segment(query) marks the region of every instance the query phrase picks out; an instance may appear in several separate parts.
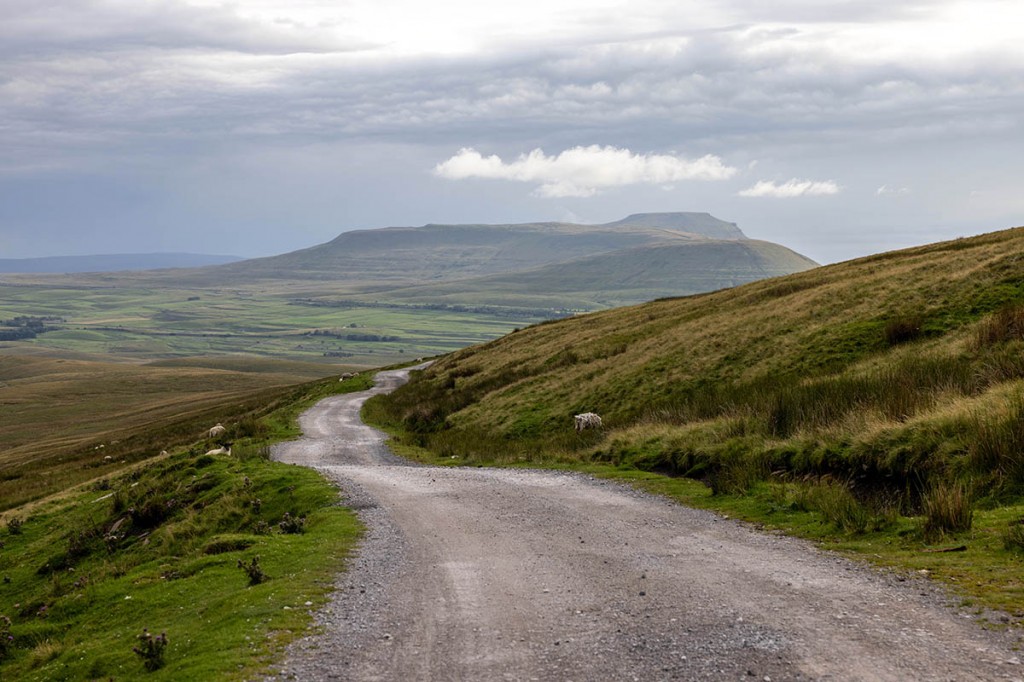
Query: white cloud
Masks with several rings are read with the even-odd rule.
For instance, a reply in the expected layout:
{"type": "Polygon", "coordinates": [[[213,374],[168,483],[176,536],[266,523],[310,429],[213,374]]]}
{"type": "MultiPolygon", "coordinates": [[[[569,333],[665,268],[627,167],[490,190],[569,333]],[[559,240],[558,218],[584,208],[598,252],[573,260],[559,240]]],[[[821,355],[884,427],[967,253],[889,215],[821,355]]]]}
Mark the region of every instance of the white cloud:
{"type": "Polygon", "coordinates": [[[611,146],[575,146],[551,157],[538,148],[507,163],[497,155],[483,156],[473,148],[463,148],[457,154],[435,166],[434,174],[447,179],[487,178],[539,183],[536,194],[542,197],[588,197],[605,188],[641,184],[661,185],[684,180],[725,180],[737,173],[735,168],[725,165],[718,156],[708,155],[692,160],[669,154],[641,154],[611,146]]]}
{"type": "Polygon", "coordinates": [[[912,191],[906,187],[900,187],[884,184],[876,190],[876,195],[881,196],[907,196],[912,191]]]}
{"type": "Polygon", "coordinates": [[[821,181],[803,180],[795,178],[779,185],[773,181],[759,181],[751,187],[739,192],[739,196],[750,197],[794,198],[805,196],[820,196],[837,194],[840,190],[839,186],[832,180],[821,181]]]}

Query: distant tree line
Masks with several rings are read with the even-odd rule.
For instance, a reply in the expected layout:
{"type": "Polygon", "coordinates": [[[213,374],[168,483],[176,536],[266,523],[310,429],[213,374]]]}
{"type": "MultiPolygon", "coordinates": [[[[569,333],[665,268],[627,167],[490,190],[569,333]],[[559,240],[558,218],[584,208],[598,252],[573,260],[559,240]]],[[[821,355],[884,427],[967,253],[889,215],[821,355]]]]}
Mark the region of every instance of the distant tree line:
{"type": "Polygon", "coordinates": [[[0,320],[0,341],[6,341],[28,339],[34,338],[39,334],[57,329],[56,324],[60,324],[65,322],[64,318],[53,316],[18,316],[7,320],[0,320]]]}
{"type": "Polygon", "coordinates": [[[400,341],[401,337],[396,336],[361,333],[351,333],[322,329],[317,329],[306,333],[307,336],[324,336],[348,341],[371,342],[393,342],[400,341]]]}
{"type": "Polygon", "coordinates": [[[305,305],[317,307],[329,307],[348,308],[353,307],[406,310],[410,309],[481,314],[514,319],[559,319],[574,315],[579,310],[540,308],[513,308],[498,306],[482,305],[476,306],[460,304],[433,303],[411,304],[372,302],[349,300],[333,300],[311,299],[293,299],[292,304],[305,305]]]}

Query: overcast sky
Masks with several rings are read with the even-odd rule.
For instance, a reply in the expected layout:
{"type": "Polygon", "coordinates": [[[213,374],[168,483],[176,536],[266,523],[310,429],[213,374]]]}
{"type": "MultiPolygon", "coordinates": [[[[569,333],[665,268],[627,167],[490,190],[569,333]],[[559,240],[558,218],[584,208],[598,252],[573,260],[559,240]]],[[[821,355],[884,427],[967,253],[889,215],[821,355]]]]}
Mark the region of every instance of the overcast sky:
{"type": "Polygon", "coordinates": [[[267,255],[321,243],[349,229],[448,222],[611,221],[639,211],[706,211],[739,225],[751,237],[778,241],[822,262],[1024,224],[1024,4],[1017,0],[925,1],[843,0],[520,0],[516,2],[383,0],[4,0],[0,5],[0,257],[164,251],[267,255]]]}

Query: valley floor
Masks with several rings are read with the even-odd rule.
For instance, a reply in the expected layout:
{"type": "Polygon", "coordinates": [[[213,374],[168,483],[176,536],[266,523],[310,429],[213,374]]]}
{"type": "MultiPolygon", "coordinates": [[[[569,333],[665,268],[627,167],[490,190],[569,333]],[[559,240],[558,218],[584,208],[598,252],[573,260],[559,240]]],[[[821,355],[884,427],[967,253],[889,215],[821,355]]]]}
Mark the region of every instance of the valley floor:
{"type": "MultiPolygon", "coordinates": [[[[738,679],[1020,679],[1023,675],[1013,633],[983,630],[973,619],[949,606],[941,593],[924,581],[875,570],[820,551],[799,540],[759,532],[711,513],[694,510],[611,483],[559,472],[413,466],[387,453],[382,434],[360,424],[357,414],[370,392],[327,398],[301,418],[305,438],[276,448],[278,460],[315,467],[339,482],[370,529],[366,540],[328,607],[317,615],[325,631],[295,644],[280,674],[303,679],[738,679]]],[[[385,372],[373,392],[388,390],[404,380],[404,372],[385,372]]]]}

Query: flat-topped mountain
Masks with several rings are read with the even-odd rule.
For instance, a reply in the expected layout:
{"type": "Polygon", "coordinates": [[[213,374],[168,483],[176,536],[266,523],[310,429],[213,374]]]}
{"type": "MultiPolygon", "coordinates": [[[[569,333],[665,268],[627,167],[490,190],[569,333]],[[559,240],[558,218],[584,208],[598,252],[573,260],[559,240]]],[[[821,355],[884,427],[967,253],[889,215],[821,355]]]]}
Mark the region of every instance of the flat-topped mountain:
{"type": "Polygon", "coordinates": [[[100,287],[138,286],[246,289],[321,304],[351,303],[519,308],[537,311],[594,310],[660,298],[706,292],[813,268],[817,263],[781,245],[747,238],[737,225],[702,212],[672,212],[668,213],[638,213],[613,222],[593,225],[558,222],[511,224],[428,224],[417,227],[394,227],[346,231],[327,243],[279,255],[207,267],[125,273],[83,275],[77,280],[100,287]]]}
{"type": "Polygon", "coordinates": [[[357,283],[370,291],[410,284],[418,285],[531,270],[548,265],[657,244],[677,244],[716,241],[747,242],[747,238],[735,224],[719,220],[708,213],[638,213],[622,220],[596,225],[551,222],[516,224],[429,224],[418,227],[394,227],[344,232],[330,242],[294,252],[196,271],[195,277],[212,283],[221,278],[234,282],[256,280],[294,280],[357,283]]]}

